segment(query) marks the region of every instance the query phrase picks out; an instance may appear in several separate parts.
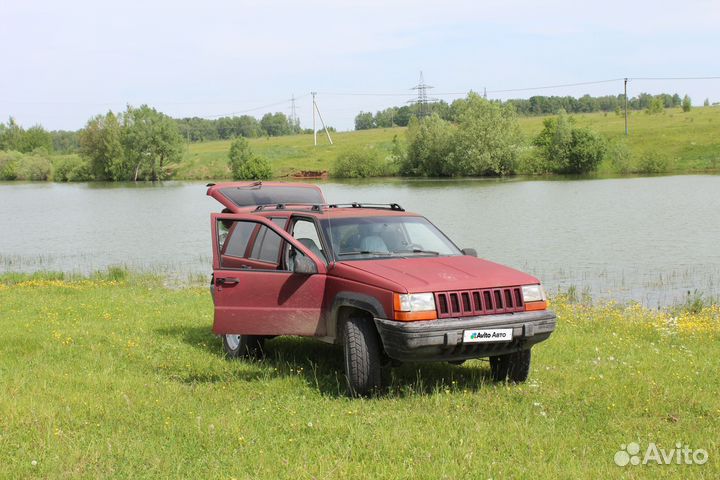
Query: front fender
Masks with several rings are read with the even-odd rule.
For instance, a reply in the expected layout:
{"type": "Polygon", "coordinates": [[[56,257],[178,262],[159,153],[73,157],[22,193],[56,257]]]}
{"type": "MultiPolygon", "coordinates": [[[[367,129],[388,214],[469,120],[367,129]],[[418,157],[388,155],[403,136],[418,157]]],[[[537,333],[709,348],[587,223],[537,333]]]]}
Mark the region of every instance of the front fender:
{"type": "Polygon", "coordinates": [[[339,310],[343,307],[350,307],[362,310],[367,312],[374,318],[388,318],[386,311],[381,302],[373,296],[351,291],[341,291],[336,294],[327,321],[327,325],[326,333],[328,337],[337,338],[337,323],[339,310]]]}

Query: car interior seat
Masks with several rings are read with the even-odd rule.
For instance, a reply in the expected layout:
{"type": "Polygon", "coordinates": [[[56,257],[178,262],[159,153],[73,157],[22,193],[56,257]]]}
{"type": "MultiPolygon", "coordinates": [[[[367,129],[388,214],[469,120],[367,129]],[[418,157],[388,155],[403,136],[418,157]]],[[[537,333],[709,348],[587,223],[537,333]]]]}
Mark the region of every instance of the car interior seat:
{"type": "Polygon", "coordinates": [[[386,244],[380,236],[376,235],[371,235],[362,238],[360,242],[360,250],[363,251],[389,253],[389,250],[386,244]]]}
{"type": "Polygon", "coordinates": [[[320,259],[327,262],[326,256],[313,240],[309,238],[298,238],[297,241],[306,247],[314,254],[320,259]]]}

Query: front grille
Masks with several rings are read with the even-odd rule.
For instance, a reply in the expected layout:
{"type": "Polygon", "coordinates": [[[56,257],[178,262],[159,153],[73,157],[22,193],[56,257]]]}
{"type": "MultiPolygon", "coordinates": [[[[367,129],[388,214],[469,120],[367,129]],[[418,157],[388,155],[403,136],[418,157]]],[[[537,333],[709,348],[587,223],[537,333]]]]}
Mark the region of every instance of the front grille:
{"type": "Polygon", "coordinates": [[[435,293],[435,298],[438,318],[463,317],[496,314],[520,312],[525,310],[522,298],[521,287],[513,287],[490,289],[466,290],[435,293]]]}

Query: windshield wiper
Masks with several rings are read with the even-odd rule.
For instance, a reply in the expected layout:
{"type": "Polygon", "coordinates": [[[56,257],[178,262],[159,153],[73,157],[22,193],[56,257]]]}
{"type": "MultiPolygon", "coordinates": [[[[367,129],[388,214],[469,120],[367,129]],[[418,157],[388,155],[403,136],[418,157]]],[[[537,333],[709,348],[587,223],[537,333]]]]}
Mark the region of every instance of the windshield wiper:
{"type": "Polygon", "coordinates": [[[342,252],[338,253],[338,256],[357,255],[363,254],[364,255],[369,255],[367,254],[376,255],[389,256],[392,254],[388,252],[372,251],[355,251],[353,252],[342,252]]]}
{"type": "Polygon", "coordinates": [[[440,256],[440,253],[436,251],[425,250],[421,249],[413,249],[409,250],[397,250],[392,253],[417,253],[428,254],[436,256],[440,256]]]}

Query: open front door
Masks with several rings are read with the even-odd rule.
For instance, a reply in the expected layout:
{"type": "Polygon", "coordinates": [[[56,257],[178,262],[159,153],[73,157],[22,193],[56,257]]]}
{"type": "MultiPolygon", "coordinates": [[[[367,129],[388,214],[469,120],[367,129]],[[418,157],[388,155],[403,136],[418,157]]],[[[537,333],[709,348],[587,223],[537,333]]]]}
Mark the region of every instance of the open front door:
{"type": "Polygon", "coordinates": [[[325,336],[325,323],[322,318],[322,306],[324,299],[326,276],[326,264],[311,251],[268,219],[255,215],[225,214],[212,214],[214,289],[215,314],[213,332],[219,334],[325,336]],[[297,273],[298,269],[307,273],[297,273]]]}

